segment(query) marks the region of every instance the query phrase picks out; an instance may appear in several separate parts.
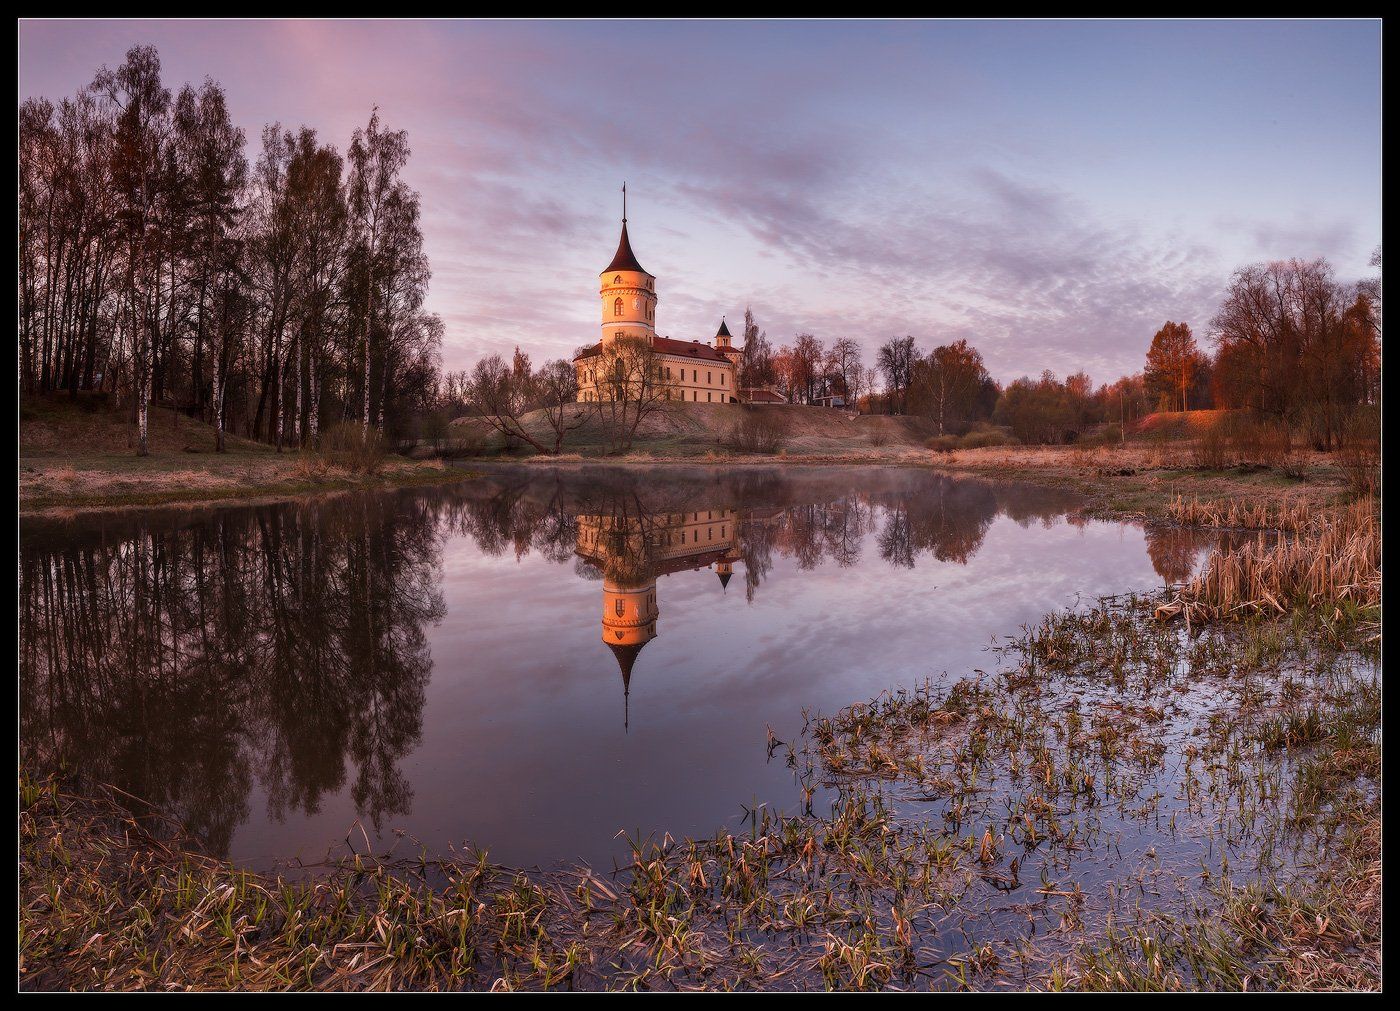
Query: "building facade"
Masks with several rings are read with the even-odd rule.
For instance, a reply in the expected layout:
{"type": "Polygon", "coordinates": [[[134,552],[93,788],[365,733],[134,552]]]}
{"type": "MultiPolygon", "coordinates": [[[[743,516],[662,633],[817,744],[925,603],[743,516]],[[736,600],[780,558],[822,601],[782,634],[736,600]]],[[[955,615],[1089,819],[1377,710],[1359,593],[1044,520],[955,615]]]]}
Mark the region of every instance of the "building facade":
{"type": "Polygon", "coordinates": [[[742,348],[734,347],[728,327],[722,320],[713,342],[677,340],[656,334],[655,323],[657,302],[656,279],[640,265],[632,249],[624,215],[619,246],[610,264],[600,274],[601,333],[599,342],[582,350],[574,359],[580,402],[639,398],[708,403],[738,403],[740,398],[737,380],[742,348]]]}

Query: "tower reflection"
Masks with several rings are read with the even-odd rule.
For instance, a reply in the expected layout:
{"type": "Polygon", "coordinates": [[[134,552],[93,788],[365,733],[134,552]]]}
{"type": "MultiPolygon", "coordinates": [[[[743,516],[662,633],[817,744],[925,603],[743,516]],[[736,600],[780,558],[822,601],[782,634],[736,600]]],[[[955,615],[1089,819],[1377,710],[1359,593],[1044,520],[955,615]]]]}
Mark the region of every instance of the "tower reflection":
{"type": "Polygon", "coordinates": [[[577,555],[603,574],[601,638],[616,658],[624,684],[624,729],[630,722],[630,682],[634,664],[643,647],[657,636],[658,616],[657,579],[677,572],[716,568],[723,589],[727,584],[740,557],[736,550],[736,511],[725,508],[653,513],[644,512],[634,500],[622,499],[608,512],[578,515],[577,555]]]}

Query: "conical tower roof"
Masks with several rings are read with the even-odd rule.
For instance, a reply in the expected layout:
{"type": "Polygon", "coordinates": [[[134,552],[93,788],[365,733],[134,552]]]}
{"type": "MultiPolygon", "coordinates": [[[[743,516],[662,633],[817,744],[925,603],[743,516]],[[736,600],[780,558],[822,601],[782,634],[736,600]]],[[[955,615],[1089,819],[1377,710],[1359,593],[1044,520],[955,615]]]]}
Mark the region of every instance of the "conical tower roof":
{"type": "Polygon", "coordinates": [[[619,244],[614,257],[603,273],[622,270],[648,273],[639,263],[631,247],[626,223],[624,219],[619,244]]]}
{"type": "Polygon", "coordinates": [[[626,687],[630,682],[630,677],[636,658],[646,643],[641,643],[621,645],[608,643],[608,648],[612,651],[618,662],[626,687]]]}

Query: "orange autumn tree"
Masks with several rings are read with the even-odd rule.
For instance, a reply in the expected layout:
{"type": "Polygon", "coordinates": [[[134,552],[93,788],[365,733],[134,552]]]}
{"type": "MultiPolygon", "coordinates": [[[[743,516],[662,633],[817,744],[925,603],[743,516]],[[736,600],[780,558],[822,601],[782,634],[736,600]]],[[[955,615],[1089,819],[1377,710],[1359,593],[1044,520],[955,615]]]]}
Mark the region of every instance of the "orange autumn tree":
{"type": "Polygon", "coordinates": [[[1147,354],[1144,377],[1149,389],[1160,394],[1164,401],[1174,402],[1179,394],[1182,411],[1189,410],[1188,394],[1196,373],[1203,363],[1203,356],[1196,344],[1191,329],[1187,324],[1168,321],[1154,336],[1147,354]]]}

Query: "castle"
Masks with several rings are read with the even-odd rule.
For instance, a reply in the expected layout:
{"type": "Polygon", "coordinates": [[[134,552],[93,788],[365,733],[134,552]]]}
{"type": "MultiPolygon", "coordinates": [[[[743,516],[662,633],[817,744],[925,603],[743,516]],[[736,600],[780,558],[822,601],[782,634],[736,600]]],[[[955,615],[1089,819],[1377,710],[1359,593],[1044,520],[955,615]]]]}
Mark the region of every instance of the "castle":
{"type": "Polygon", "coordinates": [[[741,399],[737,381],[742,348],[734,347],[728,327],[722,320],[712,346],[699,340],[683,341],[657,335],[655,331],[656,279],[639,264],[629,240],[624,202],[621,236],[613,261],[600,273],[601,337],[599,343],[583,349],[574,359],[580,402],[644,398],[686,401],[696,403],[737,403],[741,399]]]}

